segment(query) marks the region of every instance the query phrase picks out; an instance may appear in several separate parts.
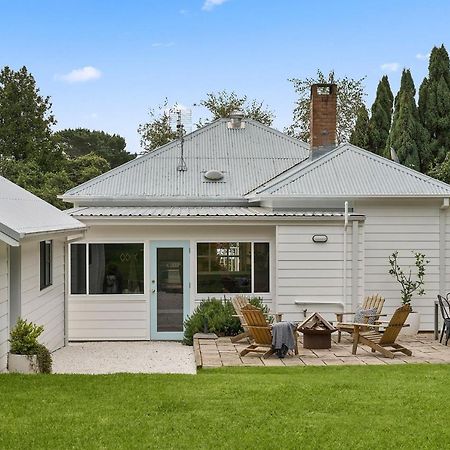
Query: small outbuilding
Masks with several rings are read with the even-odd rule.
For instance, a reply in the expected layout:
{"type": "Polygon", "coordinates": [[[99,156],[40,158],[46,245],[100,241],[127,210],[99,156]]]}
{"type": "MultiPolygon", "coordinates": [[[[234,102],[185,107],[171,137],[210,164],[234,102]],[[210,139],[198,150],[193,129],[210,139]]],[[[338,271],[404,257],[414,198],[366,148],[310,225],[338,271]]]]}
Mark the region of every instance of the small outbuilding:
{"type": "Polygon", "coordinates": [[[82,237],[85,229],[85,225],[8,180],[0,176],[0,372],[6,370],[9,332],[19,316],[44,326],[42,342],[52,351],[64,345],[66,336],[66,247],[69,240],[82,237]]]}

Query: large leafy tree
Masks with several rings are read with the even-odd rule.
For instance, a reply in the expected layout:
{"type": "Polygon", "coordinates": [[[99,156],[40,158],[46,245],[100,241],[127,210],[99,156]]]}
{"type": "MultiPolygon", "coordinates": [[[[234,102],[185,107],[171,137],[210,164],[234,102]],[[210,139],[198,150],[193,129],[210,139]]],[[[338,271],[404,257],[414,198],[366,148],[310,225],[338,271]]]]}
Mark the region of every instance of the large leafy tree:
{"type": "Polygon", "coordinates": [[[422,123],[428,132],[430,140],[430,149],[432,157],[436,163],[443,162],[450,148],[450,65],[448,53],[443,44],[441,47],[434,47],[431,52],[429,63],[429,74],[423,81],[419,90],[419,115],[422,123]]]}
{"type": "Polygon", "coordinates": [[[374,102],[371,109],[371,115],[368,126],[369,140],[368,149],[379,155],[383,155],[385,151],[390,131],[392,118],[393,104],[394,99],[387,76],[383,76],[378,85],[374,102]]]}
{"type": "Polygon", "coordinates": [[[126,144],[125,140],[122,136],[115,134],[110,134],[103,131],[91,130],[83,128],[67,129],[59,131],[55,133],[55,138],[65,154],[73,158],[93,153],[105,159],[109,164],[112,169],[135,158],[137,156],[126,151],[126,144]]]}
{"type": "Polygon", "coordinates": [[[19,161],[31,158],[38,162],[41,169],[46,169],[55,165],[56,161],[61,159],[61,153],[54,144],[51,128],[56,122],[51,110],[50,98],[41,95],[34,78],[28,71],[25,66],[15,71],[6,66],[0,71],[0,155],[19,161]]]}
{"type": "Polygon", "coordinates": [[[168,105],[168,99],[166,98],[163,104],[158,106],[157,109],[150,109],[149,113],[150,119],[148,122],[140,124],[138,128],[138,132],[141,137],[141,146],[145,152],[149,152],[176,139],[178,137],[178,133],[171,127],[170,116],[170,109],[168,105]]]}
{"type": "Polygon", "coordinates": [[[225,90],[217,92],[213,92],[206,94],[206,98],[200,101],[199,104],[207,108],[211,116],[210,118],[202,119],[199,121],[198,126],[200,127],[213,120],[229,117],[232,112],[236,110],[242,111],[247,118],[255,120],[268,126],[272,125],[274,118],[275,118],[274,113],[265,106],[264,102],[253,99],[250,101],[246,95],[240,96],[234,91],[229,92],[225,90]]]}
{"type": "Polygon", "coordinates": [[[430,161],[426,139],[426,131],[420,123],[418,111],[415,100],[415,95],[416,91],[410,71],[404,68],[402,75],[400,89],[395,99],[395,106],[393,120],[390,134],[385,151],[385,156],[389,157],[391,147],[395,150],[400,162],[409,167],[419,171],[425,171],[430,161]]]}
{"type": "Polygon", "coordinates": [[[354,128],[359,110],[364,104],[364,82],[365,78],[357,79],[347,78],[349,77],[340,78],[336,77],[333,70],[326,75],[318,69],[316,77],[297,78],[288,79],[293,83],[294,89],[298,97],[293,114],[293,122],[291,126],[286,129],[287,133],[304,141],[309,141],[310,131],[310,95],[311,85],[318,83],[335,83],[337,86],[337,139],[338,143],[348,141],[354,128]]]}
{"type": "Polygon", "coordinates": [[[357,146],[361,148],[368,149],[369,147],[369,138],[368,133],[369,121],[369,117],[367,109],[363,104],[359,110],[357,115],[355,127],[352,132],[350,139],[350,143],[357,146]]]}
{"type": "MultiPolygon", "coordinates": [[[[247,96],[239,96],[234,92],[228,92],[224,90],[216,93],[212,92],[207,94],[205,99],[201,100],[199,104],[207,109],[211,117],[200,119],[196,127],[204,126],[214,120],[221,118],[229,117],[232,112],[236,110],[240,110],[244,113],[245,117],[258,121],[269,126],[273,123],[274,115],[263,103],[256,100],[248,101],[247,96]]],[[[176,105],[170,108],[167,98],[164,103],[155,109],[150,109],[150,121],[139,125],[138,132],[141,136],[141,146],[144,150],[144,152],[148,152],[176,139],[180,134],[171,126],[170,113],[171,109],[175,110],[179,107],[176,105]]]]}
{"type": "Polygon", "coordinates": [[[38,162],[32,159],[22,160],[16,160],[9,158],[3,158],[0,162],[0,174],[5,177],[51,204],[62,209],[67,208],[69,206],[56,197],[77,185],[89,180],[107,171],[110,167],[107,161],[103,158],[93,153],[75,158],[63,158],[61,162],[55,170],[51,171],[42,171],[38,162]]]}

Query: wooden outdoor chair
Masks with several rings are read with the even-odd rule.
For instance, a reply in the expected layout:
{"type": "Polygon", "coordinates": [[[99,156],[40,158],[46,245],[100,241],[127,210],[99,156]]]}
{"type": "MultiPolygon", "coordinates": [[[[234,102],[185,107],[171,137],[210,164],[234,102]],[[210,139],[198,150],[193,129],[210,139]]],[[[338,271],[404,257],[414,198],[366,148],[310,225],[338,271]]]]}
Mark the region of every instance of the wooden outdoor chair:
{"type": "MultiPolygon", "coordinates": [[[[247,297],[240,295],[236,295],[231,301],[234,309],[236,313],[233,317],[238,317],[241,323],[241,325],[244,331],[236,336],[231,337],[231,342],[235,343],[240,341],[244,339],[251,339],[250,333],[248,331],[246,322],[240,310],[245,306],[250,305],[247,297]]],[[[282,319],[282,313],[278,313],[274,314],[275,322],[280,322],[282,319]]]]}
{"type": "MultiPolygon", "coordinates": [[[[379,294],[374,294],[376,295],[367,296],[364,300],[360,308],[364,310],[370,309],[377,308],[376,313],[374,314],[376,322],[382,314],[381,314],[385,301],[384,297],[379,294]]],[[[344,323],[343,316],[348,315],[355,315],[355,312],[349,312],[347,313],[336,313],[336,319],[338,323],[336,327],[338,330],[338,336],[337,340],[339,344],[341,341],[341,333],[344,332],[351,334],[353,333],[354,328],[351,323],[344,323]]],[[[362,323],[367,323],[369,319],[369,316],[366,316],[362,323]]]]}
{"type": "Polygon", "coordinates": [[[243,296],[235,296],[231,301],[234,309],[236,313],[235,317],[238,317],[241,323],[241,325],[244,331],[236,336],[231,336],[231,342],[237,342],[250,337],[250,334],[248,330],[247,325],[241,312],[241,308],[242,308],[249,304],[248,299],[243,296]]]}
{"type": "Polygon", "coordinates": [[[405,322],[411,310],[410,305],[404,305],[396,310],[388,323],[380,323],[368,325],[371,329],[367,331],[361,331],[368,328],[367,324],[356,323],[350,324],[354,327],[353,338],[353,346],[352,353],[356,354],[358,345],[361,344],[369,346],[373,352],[377,351],[389,358],[394,358],[396,352],[401,352],[411,357],[412,352],[401,345],[395,342],[401,329],[405,326],[405,322]],[[379,328],[383,326],[387,328],[382,332],[376,331],[375,328],[379,328]]]}
{"type": "MultiPolygon", "coordinates": [[[[262,353],[264,358],[267,358],[277,351],[272,348],[272,333],[270,324],[260,309],[250,304],[248,304],[241,308],[241,312],[252,341],[253,342],[240,352],[240,356],[243,356],[251,352],[262,353]]],[[[295,349],[295,354],[298,354],[298,349],[296,344],[295,349]]],[[[295,342],[297,342],[297,335],[294,333],[295,342]]]]}

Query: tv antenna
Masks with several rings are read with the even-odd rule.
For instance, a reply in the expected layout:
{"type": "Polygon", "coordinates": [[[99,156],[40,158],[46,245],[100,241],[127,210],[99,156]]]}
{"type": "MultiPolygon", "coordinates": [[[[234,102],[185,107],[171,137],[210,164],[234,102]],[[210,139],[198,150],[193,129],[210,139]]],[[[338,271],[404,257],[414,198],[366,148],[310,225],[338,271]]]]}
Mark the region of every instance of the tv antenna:
{"type": "Polygon", "coordinates": [[[184,157],[184,144],[185,126],[183,123],[183,111],[187,119],[190,120],[191,114],[190,110],[184,111],[179,107],[175,106],[175,107],[170,109],[169,112],[170,114],[176,116],[176,131],[180,144],[180,156],[179,161],[177,166],[177,170],[181,172],[187,171],[187,166],[184,157]]]}

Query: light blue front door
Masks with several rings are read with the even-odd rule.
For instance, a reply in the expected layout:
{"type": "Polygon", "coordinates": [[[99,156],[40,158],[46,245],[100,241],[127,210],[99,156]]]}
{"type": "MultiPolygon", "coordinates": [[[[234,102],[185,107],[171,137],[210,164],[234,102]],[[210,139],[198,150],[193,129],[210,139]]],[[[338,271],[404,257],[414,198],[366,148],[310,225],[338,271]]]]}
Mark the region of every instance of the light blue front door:
{"type": "Polygon", "coordinates": [[[189,241],[153,241],[150,246],[150,313],[151,317],[150,324],[151,328],[150,333],[152,339],[159,340],[181,340],[183,336],[183,324],[189,311],[189,288],[190,284],[189,263],[189,241]]]}

